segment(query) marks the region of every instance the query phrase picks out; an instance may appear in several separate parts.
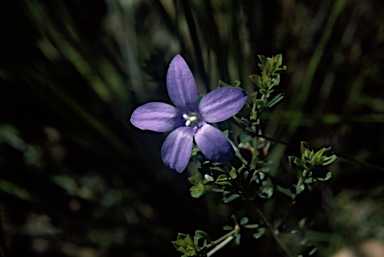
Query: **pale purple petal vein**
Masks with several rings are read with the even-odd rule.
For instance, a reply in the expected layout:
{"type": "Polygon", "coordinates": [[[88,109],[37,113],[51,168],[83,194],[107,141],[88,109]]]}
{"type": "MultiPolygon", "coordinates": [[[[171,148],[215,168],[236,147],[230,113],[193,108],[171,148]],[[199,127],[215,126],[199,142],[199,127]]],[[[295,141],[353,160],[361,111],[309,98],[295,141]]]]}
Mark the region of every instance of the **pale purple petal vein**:
{"type": "Polygon", "coordinates": [[[220,122],[230,118],[242,109],[247,99],[247,93],[243,89],[239,88],[234,88],[226,87],[224,88],[220,88],[213,91],[204,96],[200,102],[199,107],[200,114],[204,121],[209,122],[220,122]]]}
{"type": "Polygon", "coordinates": [[[133,125],[140,129],[145,130],[149,130],[157,132],[166,132],[170,131],[183,124],[179,110],[173,106],[165,103],[157,102],[150,102],[139,107],[133,112],[130,120],[133,125]]]}
{"type": "Polygon", "coordinates": [[[161,153],[163,161],[167,167],[175,170],[180,173],[187,167],[191,155],[193,143],[193,137],[194,129],[191,127],[179,127],[170,133],[165,140],[162,146],[161,153]]]}
{"type": "Polygon", "coordinates": [[[198,93],[196,84],[192,73],[184,59],[180,55],[176,55],[172,60],[169,67],[167,74],[167,86],[168,94],[173,103],[180,109],[192,111],[197,111],[198,97],[198,93]]]}
{"type": "Polygon", "coordinates": [[[195,134],[194,138],[197,146],[205,156],[206,156],[211,160],[217,162],[226,162],[230,160],[234,155],[234,150],[232,146],[228,140],[222,132],[216,128],[209,124],[202,122],[201,125],[202,125],[195,134]]]}
{"type": "Polygon", "coordinates": [[[170,63],[166,78],[168,95],[176,107],[165,103],[155,102],[148,103],[139,107],[133,112],[130,120],[133,125],[142,130],[151,130],[157,132],[167,132],[172,131],[165,140],[162,146],[161,153],[164,164],[171,169],[173,169],[180,173],[185,170],[189,162],[194,141],[203,154],[209,159],[215,162],[227,162],[236,155],[230,142],[221,131],[206,122],[221,122],[231,117],[241,110],[247,99],[247,94],[243,89],[229,87],[217,89],[209,93],[198,103],[198,93],[196,84],[192,73],[184,59],[180,55],[176,55],[170,63]]]}

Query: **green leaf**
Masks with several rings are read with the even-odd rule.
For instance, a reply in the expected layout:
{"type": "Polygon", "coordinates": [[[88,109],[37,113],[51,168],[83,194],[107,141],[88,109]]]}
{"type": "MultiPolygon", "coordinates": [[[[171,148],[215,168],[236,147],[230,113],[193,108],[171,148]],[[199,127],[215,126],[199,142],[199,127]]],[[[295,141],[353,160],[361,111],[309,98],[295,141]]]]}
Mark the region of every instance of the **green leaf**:
{"type": "Polygon", "coordinates": [[[195,233],[195,237],[199,239],[204,238],[208,238],[208,234],[204,231],[200,230],[196,230],[195,233]]]}
{"type": "Polygon", "coordinates": [[[320,159],[325,151],[327,150],[327,148],[323,148],[321,149],[314,154],[312,158],[315,159],[320,159]]]}
{"type": "Polygon", "coordinates": [[[259,88],[259,92],[263,95],[267,95],[270,93],[265,89],[261,88],[260,90],[259,88]]]}
{"type": "Polygon", "coordinates": [[[242,234],[237,234],[235,238],[235,241],[236,245],[240,245],[241,235],[242,234]]]}
{"type": "Polygon", "coordinates": [[[289,197],[292,197],[292,192],[290,188],[286,188],[279,185],[276,185],[277,190],[285,195],[289,197]]]}
{"type": "Polygon", "coordinates": [[[236,80],[235,80],[233,84],[234,87],[240,87],[241,83],[240,81],[236,80]]]}
{"type": "Polygon", "coordinates": [[[332,178],[332,173],[329,171],[328,171],[325,176],[324,178],[317,178],[317,180],[322,181],[326,181],[332,178]]]}
{"type": "Polygon", "coordinates": [[[255,239],[259,239],[262,235],[263,236],[266,230],[264,227],[262,227],[258,229],[257,232],[253,233],[253,236],[255,239]]]}
{"type": "Polygon", "coordinates": [[[296,185],[295,188],[296,188],[296,192],[295,195],[297,195],[303,192],[305,188],[305,186],[303,185],[296,185]]]}
{"type": "Polygon", "coordinates": [[[261,99],[257,99],[253,102],[259,107],[260,105],[261,108],[265,106],[266,106],[267,102],[266,100],[261,99]]]}
{"type": "Polygon", "coordinates": [[[299,167],[304,167],[304,164],[301,159],[300,159],[296,157],[293,159],[293,163],[299,167]]]}
{"type": "Polygon", "coordinates": [[[210,167],[210,170],[214,171],[218,171],[224,173],[225,173],[225,170],[223,168],[219,167],[210,167]]]}
{"type": "MultiPolygon", "coordinates": [[[[233,214],[232,213],[231,218],[234,222],[236,225],[238,223],[237,220],[236,216],[233,214]]],[[[227,193],[229,193],[228,191],[227,193]]]]}
{"type": "Polygon", "coordinates": [[[258,224],[250,224],[243,226],[248,229],[256,229],[260,227],[260,225],[258,224]]]}
{"type": "Polygon", "coordinates": [[[299,157],[291,156],[287,156],[288,160],[290,165],[293,166],[294,162],[294,160],[298,158],[299,157]]]}
{"type": "Polygon", "coordinates": [[[229,174],[232,179],[235,179],[237,176],[237,172],[235,168],[233,167],[232,166],[230,173],[229,174]]]}
{"type": "Polygon", "coordinates": [[[216,182],[227,181],[229,178],[227,174],[221,174],[217,177],[216,182]]]}
{"type": "Polygon", "coordinates": [[[193,240],[191,236],[187,234],[178,233],[178,235],[177,240],[172,242],[172,243],[177,251],[181,252],[185,256],[191,256],[195,255],[196,251],[195,245],[193,240]]]}
{"type": "Polygon", "coordinates": [[[228,139],[229,135],[229,130],[225,130],[221,132],[224,134],[228,139]]]}
{"type": "Polygon", "coordinates": [[[223,227],[223,231],[224,230],[228,231],[233,230],[233,227],[228,225],[224,225],[223,227]]]}
{"type": "Polygon", "coordinates": [[[245,147],[252,142],[253,138],[253,137],[247,134],[243,133],[239,135],[238,140],[240,141],[239,146],[240,148],[245,147]]]}
{"type": "MultiPolygon", "coordinates": [[[[265,66],[265,65],[267,62],[267,58],[266,57],[262,55],[258,55],[258,57],[261,62],[262,63],[258,65],[261,66],[265,66]]],[[[264,69],[262,68],[261,68],[262,70],[264,69]]]]}
{"type": "Polygon", "coordinates": [[[189,235],[187,235],[184,240],[185,241],[187,245],[193,245],[193,241],[191,236],[189,235]]]}
{"type": "Polygon", "coordinates": [[[282,61],[283,59],[282,54],[279,54],[275,56],[277,60],[278,67],[280,67],[282,65],[282,61]]]}
{"type": "Polygon", "coordinates": [[[307,149],[308,151],[309,146],[307,142],[303,141],[301,141],[300,149],[301,153],[301,155],[304,155],[306,151],[307,149]]]}
{"type": "Polygon", "coordinates": [[[273,187],[267,186],[265,187],[263,187],[260,194],[259,195],[260,198],[271,198],[273,194],[273,187]]]}
{"type": "Polygon", "coordinates": [[[300,229],[304,229],[304,227],[307,221],[307,218],[302,218],[298,223],[298,225],[300,229]]]}
{"type": "Polygon", "coordinates": [[[250,123],[249,122],[249,121],[243,118],[241,119],[235,116],[233,116],[233,117],[237,123],[242,124],[244,126],[248,127],[250,123]]]}
{"type": "Polygon", "coordinates": [[[254,74],[249,76],[251,80],[255,83],[258,88],[261,88],[262,87],[261,78],[259,75],[254,74]]]}
{"type": "Polygon", "coordinates": [[[329,165],[334,162],[337,158],[337,156],[333,154],[332,156],[326,157],[323,163],[321,164],[324,166],[329,165]]]}
{"type": "Polygon", "coordinates": [[[249,174],[249,171],[245,171],[243,176],[244,176],[245,181],[246,180],[249,174]]]}
{"type": "Polygon", "coordinates": [[[255,170],[253,173],[251,178],[250,181],[255,181],[257,184],[260,183],[260,179],[264,178],[260,176],[264,176],[264,174],[259,172],[258,170],[255,170]]]}
{"type": "Polygon", "coordinates": [[[225,196],[223,193],[223,197],[222,199],[224,203],[228,203],[238,198],[239,197],[241,196],[238,194],[232,193],[234,194],[230,193],[228,195],[228,192],[225,196]]]}
{"type": "Polygon", "coordinates": [[[186,245],[186,243],[184,239],[177,239],[177,240],[172,242],[176,248],[177,249],[180,247],[185,247],[186,245]]]}
{"type": "Polygon", "coordinates": [[[230,87],[232,86],[220,80],[219,81],[219,88],[226,87],[230,87]]]}
{"type": "MultiPolygon", "coordinates": [[[[273,83],[273,87],[276,86],[280,84],[280,75],[278,74],[276,74],[276,77],[272,79],[273,83]]],[[[268,89],[272,90],[270,89],[272,89],[272,87],[268,89]]]]}
{"type": "Polygon", "coordinates": [[[198,198],[202,195],[206,193],[206,189],[204,184],[202,183],[200,183],[196,185],[193,185],[190,189],[191,196],[194,198],[198,198]]]}
{"type": "Polygon", "coordinates": [[[200,173],[196,173],[195,175],[189,177],[188,180],[189,180],[191,184],[196,185],[197,185],[203,181],[203,179],[200,173]]]}
{"type": "Polygon", "coordinates": [[[23,200],[29,201],[33,200],[30,192],[24,188],[18,185],[6,180],[2,179],[0,179],[0,192],[3,191],[15,197],[17,197],[23,200]]]}
{"type": "Polygon", "coordinates": [[[211,176],[207,174],[205,174],[204,177],[204,183],[209,182],[213,182],[214,180],[215,179],[211,176]]]}
{"type": "Polygon", "coordinates": [[[269,108],[273,107],[275,105],[283,99],[285,94],[283,93],[281,93],[277,95],[271,100],[267,103],[266,107],[269,108]]]}
{"type": "Polygon", "coordinates": [[[247,217],[243,217],[240,221],[240,225],[244,226],[245,225],[248,223],[249,219],[247,217]]]}

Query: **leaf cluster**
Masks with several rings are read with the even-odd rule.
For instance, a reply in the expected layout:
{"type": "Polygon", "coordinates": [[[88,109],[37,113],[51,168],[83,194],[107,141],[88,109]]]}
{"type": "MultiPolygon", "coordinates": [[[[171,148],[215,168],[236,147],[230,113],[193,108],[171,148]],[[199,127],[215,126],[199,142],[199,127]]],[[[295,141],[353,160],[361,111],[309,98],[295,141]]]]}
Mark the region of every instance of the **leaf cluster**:
{"type": "Polygon", "coordinates": [[[196,230],[194,235],[193,238],[188,234],[178,233],[178,236],[176,240],[176,241],[171,242],[177,251],[181,252],[183,257],[192,256],[207,256],[203,254],[202,254],[201,250],[207,247],[209,240],[210,242],[209,237],[207,233],[201,230],[196,230]]]}
{"type": "MultiPolygon", "coordinates": [[[[301,193],[313,183],[327,180],[331,178],[329,167],[336,159],[336,155],[332,153],[331,148],[323,148],[317,151],[312,150],[306,142],[301,142],[300,150],[301,157],[289,156],[288,160],[297,178],[297,182],[290,183],[277,176],[270,174],[270,167],[272,160],[267,159],[272,142],[262,137],[261,121],[260,117],[263,113],[283,99],[284,94],[273,95],[276,86],[280,84],[280,72],[287,68],[282,63],[282,56],[278,55],[270,57],[259,56],[261,75],[250,75],[251,80],[255,83],[257,90],[251,94],[250,102],[246,104],[242,111],[232,118],[243,131],[237,137],[237,144],[233,143],[237,156],[227,163],[215,163],[205,158],[198,149],[194,149],[192,156],[198,160],[196,173],[188,179],[192,184],[190,191],[192,197],[198,198],[207,193],[219,193],[224,204],[231,203],[235,206],[251,206],[256,207],[256,214],[260,219],[262,225],[256,224],[248,224],[248,217],[242,217],[239,223],[234,216],[235,226],[226,225],[223,229],[231,231],[216,241],[208,241],[206,234],[197,233],[194,237],[184,234],[179,234],[178,238],[174,243],[175,248],[185,256],[198,256],[210,249],[209,256],[233,239],[239,245],[241,236],[240,228],[254,229],[253,237],[258,239],[269,229],[275,239],[284,251],[287,249],[279,239],[271,223],[261,210],[265,203],[277,193],[281,193],[292,198],[291,204],[295,202],[295,197],[301,193]],[[202,245],[198,245],[198,239],[202,240],[202,245]]],[[[220,81],[220,87],[233,86],[220,81]]],[[[227,130],[223,132],[227,138],[231,132],[227,130]]],[[[236,81],[234,86],[240,86],[240,82],[236,81]]]]}
{"type": "Polygon", "coordinates": [[[315,152],[314,150],[310,150],[307,142],[302,141],[300,147],[301,157],[292,156],[288,156],[289,163],[295,172],[297,176],[298,180],[296,187],[296,194],[300,193],[304,190],[306,185],[309,185],[318,181],[326,181],[332,178],[332,174],[329,170],[329,166],[336,160],[337,156],[333,154],[330,147],[323,148],[315,152]]]}

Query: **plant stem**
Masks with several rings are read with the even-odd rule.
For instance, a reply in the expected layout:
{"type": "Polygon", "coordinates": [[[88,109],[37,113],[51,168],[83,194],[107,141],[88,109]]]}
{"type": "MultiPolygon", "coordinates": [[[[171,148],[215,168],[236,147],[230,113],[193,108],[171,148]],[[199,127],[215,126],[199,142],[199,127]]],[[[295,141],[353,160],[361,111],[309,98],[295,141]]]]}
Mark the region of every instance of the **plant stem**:
{"type": "Polygon", "coordinates": [[[258,127],[256,124],[259,118],[258,117],[258,113],[256,103],[253,103],[252,110],[252,114],[253,112],[251,119],[253,120],[251,128],[253,133],[253,147],[252,158],[250,167],[251,169],[255,169],[258,162],[258,132],[258,127]]]}
{"type": "Polygon", "coordinates": [[[224,235],[218,239],[214,241],[213,241],[207,246],[209,247],[213,245],[217,244],[224,240],[226,238],[230,236],[232,236],[237,233],[239,232],[240,228],[237,224],[234,229],[224,235]]]}
{"type": "Polygon", "coordinates": [[[259,159],[258,158],[258,141],[259,139],[257,135],[256,134],[253,138],[253,148],[251,164],[251,169],[255,169],[257,165],[259,159]]]}
{"type": "Polygon", "coordinates": [[[244,158],[241,154],[239,148],[231,141],[233,140],[228,139],[232,146],[234,150],[237,157],[241,160],[243,164],[247,166],[248,165],[248,161],[244,159],[244,158]]]}
{"type": "Polygon", "coordinates": [[[293,257],[294,255],[289,251],[287,247],[284,243],[278,236],[278,234],[275,229],[271,223],[261,210],[258,208],[256,208],[256,210],[258,214],[270,231],[272,235],[277,243],[285,253],[288,257],[293,257]]]}
{"type": "Polygon", "coordinates": [[[230,236],[227,238],[215,247],[212,250],[207,253],[207,257],[208,257],[212,256],[215,252],[219,250],[227,244],[233,240],[234,236],[230,236]]]}
{"type": "Polygon", "coordinates": [[[237,234],[240,230],[240,227],[236,224],[233,230],[227,233],[218,239],[214,241],[213,241],[206,247],[208,248],[213,246],[216,245],[216,246],[207,253],[207,257],[209,257],[222,248],[234,239],[237,234]]]}
{"type": "MultiPolygon", "coordinates": [[[[384,168],[376,165],[371,164],[359,159],[355,158],[352,156],[335,151],[332,151],[336,156],[341,158],[348,162],[349,162],[361,165],[361,166],[377,170],[384,171],[384,168]]],[[[261,134],[257,135],[257,134],[249,130],[244,126],[236,121],[237,120],[232,119],[232,121],[235,125],[244,130],[245,133],[250,135],[252,136],[256,136],[270,141],[273,142],[288,146],[289,147],[297,147],[295,146],[287,143],[287,142],[269,137],[261,134]]]]}

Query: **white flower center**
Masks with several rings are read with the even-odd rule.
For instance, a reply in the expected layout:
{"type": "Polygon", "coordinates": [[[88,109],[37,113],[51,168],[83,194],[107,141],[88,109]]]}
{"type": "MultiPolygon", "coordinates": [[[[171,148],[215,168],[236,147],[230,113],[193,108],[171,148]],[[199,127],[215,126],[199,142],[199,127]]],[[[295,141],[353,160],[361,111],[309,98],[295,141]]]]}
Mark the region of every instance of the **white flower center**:
{"type": "Polygon", "coordinates": [[[185,126],[190,126],[195,127],[201,122],[201,118],[199,114],[196,112],[191,112],[187,114],[183,114],[182,116],[185,120],[185,126]]]}

